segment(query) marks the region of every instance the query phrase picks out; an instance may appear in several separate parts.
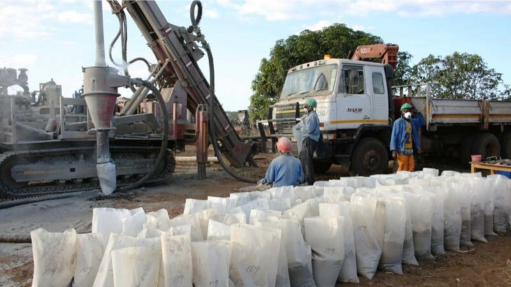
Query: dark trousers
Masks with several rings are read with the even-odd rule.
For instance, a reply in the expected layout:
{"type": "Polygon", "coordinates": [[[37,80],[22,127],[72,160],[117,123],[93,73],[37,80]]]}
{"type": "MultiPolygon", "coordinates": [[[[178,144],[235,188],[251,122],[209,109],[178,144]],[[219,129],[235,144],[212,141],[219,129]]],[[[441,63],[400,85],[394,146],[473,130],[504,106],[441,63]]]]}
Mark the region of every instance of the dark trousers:
{"type": "Polygon", "coordinates": [[[302,149],[299,155],[299,158],[301,162],[305,177],[305,183],[312,185],[314,182],[314,177],[313,156],[314,152],[318,145],[318,141],[313,140],[308,137],[303,139],[302,149]]]}

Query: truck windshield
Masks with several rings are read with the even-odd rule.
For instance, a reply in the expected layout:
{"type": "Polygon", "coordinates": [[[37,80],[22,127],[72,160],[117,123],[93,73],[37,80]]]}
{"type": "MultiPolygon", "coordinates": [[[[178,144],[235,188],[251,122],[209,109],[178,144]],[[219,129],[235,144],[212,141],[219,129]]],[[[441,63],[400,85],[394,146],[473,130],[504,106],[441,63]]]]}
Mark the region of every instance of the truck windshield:
{"type": "Polygon", "coordinates": [[[287,75],[281,95],[281,99],[291,98],[297,96],[312,93],[327,94],[333,91],[338,68],[336,64],[329,64],[331,65],[316,66],[312,68],[305,69],[292,72],[287,75]]]}

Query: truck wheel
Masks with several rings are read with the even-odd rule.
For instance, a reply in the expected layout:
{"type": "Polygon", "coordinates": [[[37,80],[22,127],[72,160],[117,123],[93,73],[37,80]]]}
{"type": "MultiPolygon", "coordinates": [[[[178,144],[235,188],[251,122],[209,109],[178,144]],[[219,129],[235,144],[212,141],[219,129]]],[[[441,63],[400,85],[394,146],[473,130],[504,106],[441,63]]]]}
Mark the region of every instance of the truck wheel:
{"type": "Polygon", "coordinates": [[[381,141],[375,138],[369,137],[361,140],[356,146],[354,151],[352,155],[352,169],[355,174],[361,176],[368,176],[376,174],[383,174],[387,172],[389,160],[387,149],[381,141]]]}
{"type": "Polygon", "coordinates": [[[468,165],[471,160],[471,152],[473,144],[473,141],[476,136],[477,135],[467,135],[462,141],[460,152],[460,160],[461,164],[466,165],[468,165]]]}
{"type": "Polygon", "coordinates": [[[476,136],[471,151],[473,155],[477,154],[478,155],[482,155],[483,159],[487,157],[493,156],[500,157],[500,152],[501,148],[498,140],[496,136],[492,134],[488,133],[484,133],[476,136]]]}
{"type": "Polygon", "coordinates": [[[328,171],[332,164],[332,162],[331,161],[327,161],[315,160],[313,161],[314,173],[317,174],[324,174],[328,171]]]}
{"type": "Polygon", "coordinates": [[[505,132],[502,136],[500,140],[501,152],[501,157],[504,159],[511,159],[511,132],[505,132]]]}

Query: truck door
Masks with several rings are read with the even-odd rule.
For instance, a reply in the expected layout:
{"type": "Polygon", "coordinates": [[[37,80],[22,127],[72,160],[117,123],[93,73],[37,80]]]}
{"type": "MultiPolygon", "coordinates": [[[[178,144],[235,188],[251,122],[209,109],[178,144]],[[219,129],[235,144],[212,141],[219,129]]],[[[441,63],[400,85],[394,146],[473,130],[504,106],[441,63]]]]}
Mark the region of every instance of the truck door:
{"type": "Polygon", "coordinates": [[[367,94],[371,97],[372,111],[372,117],[371,124],[388,124],[388,108],[389,110],[387,92],[385,78],[383,68],[378,66],[366,66],[365,68],[367,83],[367,94]]]}
{"type": "Polygon", "coordinates": [[[366,92],[366,81],[364,67],[363,65],[349,64],[342,66],[339,84],[336,97],[337,117],[331,124],[335,124],[337,129],[351,129],[358,128],[359,125],[371,119],[372,114],[371,107],[371,101],[369,96],[366,92]]]}

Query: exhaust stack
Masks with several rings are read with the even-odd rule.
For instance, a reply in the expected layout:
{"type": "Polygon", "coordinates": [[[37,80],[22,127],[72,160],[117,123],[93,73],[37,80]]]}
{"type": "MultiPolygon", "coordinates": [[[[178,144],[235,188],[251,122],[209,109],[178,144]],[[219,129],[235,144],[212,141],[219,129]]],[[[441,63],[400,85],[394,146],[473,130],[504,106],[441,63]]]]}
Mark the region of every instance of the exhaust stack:
{"type": "Polygon", "coordinates": [[[84,68],[84,91],[83,95],[93,122],[96,134],[97,146],[97,171],[101,189],[104,194],[111,194],[116,188],[116,173],[115,164],[112,162],[109,149],[109,132],[114,129],[111,125],[117,97],[119,97],[117,87],[128,86],[129,79],[118,74],[117,69],[106,66],[105,57],[103,28],[102,5],[102,1],[94,1],[96,52],[95,66],[84,68]]]}

